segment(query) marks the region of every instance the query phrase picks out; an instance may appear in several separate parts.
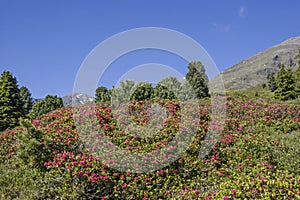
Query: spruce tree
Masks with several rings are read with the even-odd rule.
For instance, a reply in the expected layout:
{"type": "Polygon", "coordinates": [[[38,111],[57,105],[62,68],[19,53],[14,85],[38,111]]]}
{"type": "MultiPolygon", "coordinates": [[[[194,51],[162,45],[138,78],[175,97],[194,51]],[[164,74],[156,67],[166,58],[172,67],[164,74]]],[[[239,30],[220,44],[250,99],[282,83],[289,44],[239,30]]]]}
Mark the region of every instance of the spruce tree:
{"type": "Polygon", "coordinates": [[[20,90],[19,90],[16,78],[9,72],[8,71],[4,71],[1,76],[0,79],[0,131],[2,131],[8,128],[12,128],[18,125],[19,118],[23,116],[22,107],[22,102],[20,96],[20,90]]]}
{"type": "Polygon", "coordinates": [[[299,99],[300,97],[300,66],[299,64],[298,68],[295,73],[295,87],[296,95],[299,99]]]}
{"type": "Polygon", "coordinates": [[[32,99],[30,91],[29,92],[28,88],[24,87],[24,86],[20,88],[20,96],[22,103],[22,111],[24,115],[26,115],[31,111],[33,104],[33,99],[32,99]]]}
{"type": "Polygon", "coordinates": [[[200,61],[192,61],[194,62],[190,62],[188,66],[188,70],[189,70],[186,75],[186,79],[191,86],[197,98],[200,98],[209,97],[208,80],[208,78],[206,74],[205,73],[205,69],[203,65],[200,61]]]}
{"type": "Polygon", "coordinates": [[[281,100],[288,100],[293,99],[296,97],[295,86],[295,80],[292,72],[290,68],[289,69],[285,69],[285,67],[283,64],[281,68],[278,72],[276,78],[276,82],[277,88],[275,91],[275,98],[281,100]]]}
{"type": "Polygon", "coordinates": [[[274,92],[277,88],[276,80],[275,76],[275,72],[272,72],[267,75],[267,80],[268,86],[271,92],[274,92]]]}

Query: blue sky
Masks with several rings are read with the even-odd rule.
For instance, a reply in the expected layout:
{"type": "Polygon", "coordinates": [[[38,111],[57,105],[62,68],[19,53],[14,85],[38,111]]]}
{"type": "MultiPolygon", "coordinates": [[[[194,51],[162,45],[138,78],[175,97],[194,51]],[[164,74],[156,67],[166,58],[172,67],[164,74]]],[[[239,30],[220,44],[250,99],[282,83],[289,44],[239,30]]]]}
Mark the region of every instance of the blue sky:
{"type": "MultiPolygon", "coordinates": [[[[283,41],[291,37],[300,36],[300,0],[286,1],[282,0],[274,1],[269,0],[261,1],[256,0],[248,1],[213,1],[175,1],[160,1],[156,0],[146,1],[112,1],[80,1],[70,0],[28,1],[0,0],[0,71],[9,70],[17,79],[20,86],[24,85],[29,88],[33,96],[39,98],[52,94],[63,96],[72,92],[75,79],[78,70],[84,60],[93,49],[100,43],[113,35],[130,29],[144,27],[161,27],[175,30],[185,34],[194,39],[205,48],[221,71],[240,61],[283,41]]],[[[152,62],[174,67],[182,74],[186,73],[186,62],[178,57],[157,51],[144,51],[128,54],[117,60],[101,79],[99,85],[110,87],[116,83],[127,72],[120,70],[120,65],[124,66],[127,71],[132,67],[152,62]]]]}

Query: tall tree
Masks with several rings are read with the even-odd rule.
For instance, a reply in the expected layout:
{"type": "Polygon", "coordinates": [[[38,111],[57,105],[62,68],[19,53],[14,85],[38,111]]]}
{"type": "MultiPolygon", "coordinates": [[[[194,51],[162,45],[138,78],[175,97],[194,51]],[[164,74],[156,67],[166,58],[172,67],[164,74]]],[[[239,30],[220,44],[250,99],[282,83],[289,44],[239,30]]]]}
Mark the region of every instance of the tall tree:
{"type": "Polygon", "coordinates": [[[111,100],[111,94],[110,90],[109,90],[105,87],[103,86],[101,86],[97,88],[96,91],[96,95],[95,93],[96,99],[95,97],[95,102],[107,102],[111,100]]]}
{"type": "Polygon", "coordinates": [[[18,125],[19,118],[23,116],[22,109],[22,102],[20,96],[20,91],[18,88],[17,80],[16,79],[10,72],[6,71],[4,71],[1,76],[0,79],[0,131],[2,131],[8,128],[12,128],[17,125],[18,125]]]}
{"type": "Polygon", "coordinates": [[[298,53],[295,58],[296,60],[297,58],[297,63],[299,68],[300,66],[300,47],[298,47],[298,53]]]}
{"type": "Polygon", "coordinates": [[[298,67],[298,68],[295,73],[295,88],[297,97],[300,98],[300,63],[298,67]]]}
{"type": "Polygon", "coordinates": [[[277,88],[276,80],[275,76],[275,72],[272,72],[267,75],[267,80],[268,86],[271,92],[274,92],[277,88]]]}
{"type": "Polygon", "coordinates": [[[23,85],[20,89],[20,96],[22,103],[22,111],[24,115],[26,115],[31,111],[33,104],[33,99],[32,99],[30,91],[24,86],[23,85]]]}
{"type": "Polygon", "coordinates": [[[32,119],[34,119],[53,110],[64,107],[63,106],[63,102],[62,98],[56,96],[48,95],[47,94],[46,98],[39,101],[33,105],[32,110],[29,115],[32,119]]]}
{"type": "Polygon", "coordinates": [[[188,71],[186,75],[186,79],[191,86],[197,98],[201,98],[208,97],[209,95],[208,82],[208,78],[205,72],[205,69],[203,65],[200,61],[192,61],[194,62],[190,62],[188,66],[188,71]]]}
{"type": "Polygon", "coordinates": [[[296,97],[295,86],[295,80],[292,72],[290,68],[289,69],[285,69],[285,67],[283,64],[281,68],[278,72],[276,78],[277,89],[275,91],[275,98],[281,100],[288,100],[293,99],[296,97]]]}

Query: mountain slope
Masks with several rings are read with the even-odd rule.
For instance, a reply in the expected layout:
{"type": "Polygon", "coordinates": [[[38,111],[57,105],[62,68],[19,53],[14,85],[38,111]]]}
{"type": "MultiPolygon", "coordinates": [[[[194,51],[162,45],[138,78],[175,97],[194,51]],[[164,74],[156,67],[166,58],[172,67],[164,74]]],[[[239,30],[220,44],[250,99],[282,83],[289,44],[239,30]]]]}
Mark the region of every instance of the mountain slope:
{"type": "MultiPolygon", "coordinates": [[[[266,82],[266,78],[267,74],[273,71],[276,72],[281,66],[281,64],[285,64],[285,66],[293,68],[293,71],[297,66],[297,62],[296,57],[298,53],[298,49],[300,46],[300,36],[291,38],[262,52],[261,52],[254,56],[240,62],[221,73],[224,83],[226,89],[233,90],[247,89],[258,85],[266,82]]],[[[215,79],[210,80],[210,87],[214,88],[218,84],[215,79]]]]}

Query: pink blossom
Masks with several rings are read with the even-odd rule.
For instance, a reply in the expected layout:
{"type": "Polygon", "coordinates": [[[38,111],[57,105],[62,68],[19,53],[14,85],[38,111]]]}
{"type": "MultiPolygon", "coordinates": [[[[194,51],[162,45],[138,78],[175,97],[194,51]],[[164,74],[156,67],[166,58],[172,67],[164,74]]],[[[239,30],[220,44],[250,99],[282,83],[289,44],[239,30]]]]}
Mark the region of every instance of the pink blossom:
{"type": "Polygon", "coordinates": [[[236,193],[236,189],[232,189],[231,192],[234,196],[236,193]]]}
{"type": "Polygon", "coordinates": [[[225,200],[229,200],[229,198],[225,195],[223,199],[225,200]]]}

